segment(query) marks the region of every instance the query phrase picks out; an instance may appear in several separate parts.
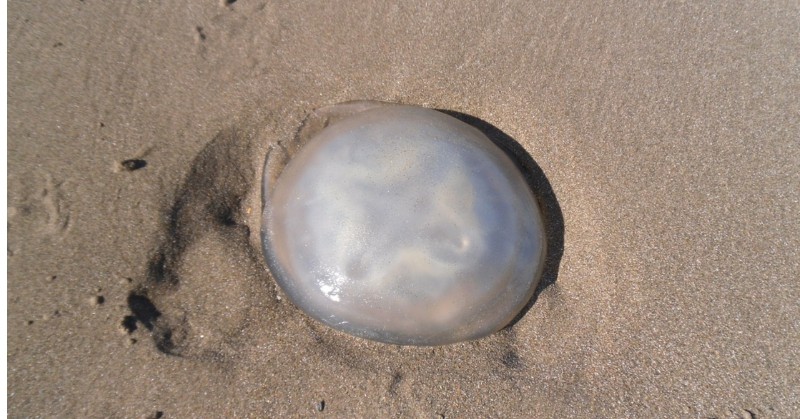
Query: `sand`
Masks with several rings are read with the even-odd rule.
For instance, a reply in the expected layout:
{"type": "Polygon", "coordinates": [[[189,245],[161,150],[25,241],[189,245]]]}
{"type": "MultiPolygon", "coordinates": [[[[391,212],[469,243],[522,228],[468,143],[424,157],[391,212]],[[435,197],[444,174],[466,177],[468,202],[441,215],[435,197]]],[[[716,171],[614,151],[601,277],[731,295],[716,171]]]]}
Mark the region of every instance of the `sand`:
{"type": "Polygon", "coordinates": [[[775,1],[713,4],[479,2],[428,3],[313,2],[87,2],[11,2],[8,7],[8,408],[10,417],[800,417],[800,86],[800,3],[775,1]],[[292,137],[314,108],[350,100],[383,100],[450,110],[488,123],[499,137],[512,139],[534,160],[529,168],[547,213],[551,251],[545,279],[532,306],[510,327],[483,340],[433,348],[398,347],[365,341],[328,329],[305,316],[283,297],[264,266],[257,244],[261,165],[269,145],[292,137]]]}

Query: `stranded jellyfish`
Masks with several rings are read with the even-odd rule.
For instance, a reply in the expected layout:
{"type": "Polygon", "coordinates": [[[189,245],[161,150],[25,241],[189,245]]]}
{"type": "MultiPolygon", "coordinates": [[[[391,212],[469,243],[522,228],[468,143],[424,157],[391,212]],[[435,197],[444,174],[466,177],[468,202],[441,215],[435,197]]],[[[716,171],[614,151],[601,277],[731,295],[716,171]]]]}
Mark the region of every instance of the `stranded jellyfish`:
{"type": "Polygon", "coordinates": [[[403,345],[440,345],[484,337],[506,326],[530,300],[538,282],[544,259],[545,239],[541,214],[530,189],[514,162],[479,130],[449,115],[427,108],[371,102],[351,102],[317,110],[293,143],[273,147],[267,155],[264,174],[262,229],[263,250],[272,274],[289,299],[307,314],[330,327],[370,340],[403,345]]]}

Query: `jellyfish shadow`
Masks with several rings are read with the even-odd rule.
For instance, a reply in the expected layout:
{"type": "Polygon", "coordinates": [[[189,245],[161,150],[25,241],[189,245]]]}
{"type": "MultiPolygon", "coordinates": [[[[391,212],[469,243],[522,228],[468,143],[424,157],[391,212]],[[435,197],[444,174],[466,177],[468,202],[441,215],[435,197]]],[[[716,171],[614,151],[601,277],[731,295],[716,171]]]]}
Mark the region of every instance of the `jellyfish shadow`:
{"type": "Polygon", "coordinates": [[[522,173],[528,185],[535,197],[542,213],[546,238],[546,251],[545,262],[539,283],[533,295],[520,312],[505,328],[510,328],[523,318],[535,303],[540,293],[556,282],[564,247],[564,221],[560,206],[553,190],[545,174],[523,147],[511,137],[490,123],[479,118],[455,111],[442,109],[437,110],[472,126],[480,131],[511,158],[513,162],[522,173]]]}

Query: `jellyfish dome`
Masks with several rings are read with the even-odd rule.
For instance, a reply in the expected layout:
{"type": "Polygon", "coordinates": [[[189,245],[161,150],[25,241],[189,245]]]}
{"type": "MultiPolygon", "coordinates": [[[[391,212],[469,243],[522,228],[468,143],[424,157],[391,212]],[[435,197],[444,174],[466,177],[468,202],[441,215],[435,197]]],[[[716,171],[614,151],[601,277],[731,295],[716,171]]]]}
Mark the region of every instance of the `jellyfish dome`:
{"type": "Polygon", "coordinates": [[[522,174],[509,157],[477,128],[436,110],[406,105],[367,106],[320,129],[295,153],[273,180],[265,173],[262,243],[267,263],[277,283],[293,303],[310,316],[331,327],[362,338],[401,345],[439,345],[480,338],[503,328],[519,313],[533,295],[541,273],[545,251],[545,235],[539,207],[522,174]]]}

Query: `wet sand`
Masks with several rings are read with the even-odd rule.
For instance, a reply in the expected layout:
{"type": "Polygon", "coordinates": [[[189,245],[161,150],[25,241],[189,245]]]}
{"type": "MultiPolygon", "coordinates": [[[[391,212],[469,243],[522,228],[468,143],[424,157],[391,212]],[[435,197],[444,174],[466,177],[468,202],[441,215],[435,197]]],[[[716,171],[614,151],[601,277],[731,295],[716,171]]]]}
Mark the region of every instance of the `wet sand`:
{"type": "Polygon", "coordinates": [[[8,5],[8,404],[10,417],[309,417],[798,417],[800,413],[800,169],[800,6],[796,2],[702,5],[617,3],[495,4],[473,1],[448,4],[290,3],[240,0],[228,5],[215,2],[88,2],[8,5]],[[401,347],[360,340],[317,324],[286,300],[266,269],[258,245],[261,166],[269,145],[292,137],[313,109],[350,100],[376,100],[419,105],[449,111],[482,126],[529,162],[535,189],[548,214],[549,264],[534,303],[511,327],[482,340],[432,348],[401,347]]]}

